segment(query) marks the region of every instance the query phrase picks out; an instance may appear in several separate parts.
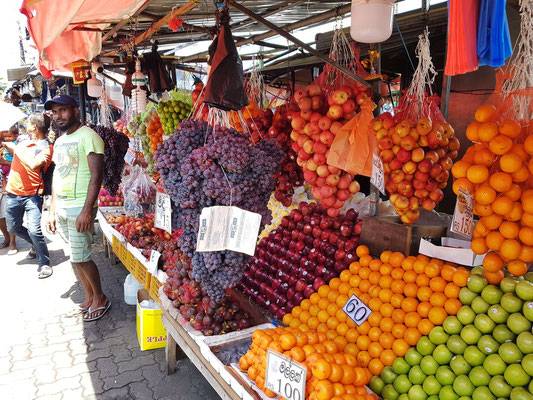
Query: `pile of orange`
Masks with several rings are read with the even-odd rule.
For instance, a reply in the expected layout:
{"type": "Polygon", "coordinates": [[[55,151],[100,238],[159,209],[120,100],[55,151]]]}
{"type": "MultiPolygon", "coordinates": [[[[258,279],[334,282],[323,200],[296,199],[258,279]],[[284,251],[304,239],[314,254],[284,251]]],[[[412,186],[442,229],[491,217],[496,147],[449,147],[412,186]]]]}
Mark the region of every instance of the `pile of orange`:
{"type": "Polygon", "coordinates": [[[161,123],[159,115],[155,114],[152,119],[148,123],[146,131],[149,138],[150,147],[151,149],[151,153],[154,154],[158,146],[163,140],[164,131],[161,123]]]}
{"type": "Polygon", "coordinates": [[[456,194],[460,188],[474,195],[474,213],[481,218],[475,228],[471,248],[477,254],[488,253],[483,262],[485,276],[490,283],[498,284],[504,277],[504,267],[514,276],[524,275],[527,271],[527,263],[533,261],[533,176],[533,137],[528,135],[529,126],[523,127],[517,122],[510,120],[496,121],[496,108],[488,103],[476,109],[475,120],[467,128],[466,135],[474,144],[468,148],[463,158],[453,166],[452,173],[455,179],[453,189],[456,194]]]}
{"type": "Polygon", "coordinates": [[[269,397],[276,397],[275,393],[265,387],[265,383],[267,356],[267,350],[270,349],[296,361],[307,368],[305,398],[311,400],[374,400],[378,397],[374,394],[368,394],[364,386],[368,383],[371,377],[367,370],[361,367],[356,358],[352,355],[343,351],[346,344],[342,337],[329,338],[323,333],[300,330],[289,327],[283,328],[279,327],[271,330],[256,330],[252,336],[252,344],[250,350],[239,360],[239,365],[265,394],[269,397]]]}
{"type": "Polygon", "coordinates": [[[339,278],[333,278],[328,285],[324,285],[308,299],[304,300],[283,318],[283,322],[296,329],[316,331],[323,334],[328,338],[345,339],[347,343],[343,352],[355,356],[362,366],[367,368],[372,375],[379,375],[384,367],[392,365],[396,357],[403,356],[410,346],[414,346],[420,337],[428,334],[434,326],[440,325],[448,315],[455,315],[462,305],[458,299],[460,288],[466,286],[470,274],[468,270],[422,255],[406,257],[398,252],[384,251],[378,260],[369,255],[369,249],[365,246],[359,246],[356,251],[360,261],[353,262],[347,270],[342,271],[339,278]],[[367,320],[358,327],[341,309],[352,295],[359,297],[372,311],[367,320]]]}

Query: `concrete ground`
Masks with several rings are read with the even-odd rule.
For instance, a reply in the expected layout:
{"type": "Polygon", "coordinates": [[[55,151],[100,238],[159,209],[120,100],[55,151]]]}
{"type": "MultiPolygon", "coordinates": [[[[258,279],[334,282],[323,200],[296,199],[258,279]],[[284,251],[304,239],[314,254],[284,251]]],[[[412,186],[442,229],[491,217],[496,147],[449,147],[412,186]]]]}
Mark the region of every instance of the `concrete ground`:
{"type": "Polygon", "coordinates": [[[123,283],[128,272],[120,263],[114,265],[104,257],[100,230],[97,225],[93,254],[101,275],[103,288],[113,305],[106,315],[98,321],[84,323],[81,317],[67,318],[63,315],[83,301],[81,287],[64,250],[65,246],[59,236],[46,234],[54,272],[50,278],[42,280],[37,279],[37,261],[25,259],[30,245],[17,238],[20,253],[9,257],[6,249],[0,250],[0,265],[2,288],[0,292],[0,399],[13,400],[76,399],[158,399],[209,400],[220,398],[191,362],[187,359],[178,361],[176,374],[166,376],[164,349],[140,351],[136,334],[136,307],[127,305],[123,299],[123,283]]]}

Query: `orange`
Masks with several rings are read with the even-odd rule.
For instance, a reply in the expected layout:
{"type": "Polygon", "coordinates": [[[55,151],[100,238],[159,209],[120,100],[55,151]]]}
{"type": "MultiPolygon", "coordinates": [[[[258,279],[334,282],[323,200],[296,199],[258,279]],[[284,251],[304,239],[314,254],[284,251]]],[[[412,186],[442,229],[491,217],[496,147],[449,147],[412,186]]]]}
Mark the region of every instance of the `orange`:
{"type": "Polygon", "coordinates": [[[393,312],[394,312],[394,306],[391,306],[393,305],[389,303],[385,303],[381,306],[380,311],[380,313],[385,317],[391,317],[393,312]]]}
{"type": "Polygon", "coordinates": [[[327,325],[329,329],[334,330],[336,329],[339,324],[338,320],[336,318],[332,317],[330,317],[326,322],[327,325]]]}
{"type": "Polygon", "coordinates": [[[525,263],[533,262],[533,247],[527,246],[522,246],[521,252],[519,258],[522,261],[527,262],[525,263]]]}
{"type": "Polygon", "coordinates": [[[476,150],[474,154],[474,164],[486,166],[484,167],[491,167],[494,161],[494,155],[486,146],[482,145],[480,145],[479,149],[476,150]]]}
{"type": "Polygon", "coordinates": [[[456,315],[458,311],[462,306],[462,302],[455,298],[451,298],[446,301],[446,302],[444,306],[445,311],[450,315],[456,315]]]}
{"type": "Polygon", "coordinates": [[[426,319],[421,319],[418,325],[418,329],[421,334],[424,335],[429,335],[429,334],[431,330],[435,326],[430,320],[426,319]]]}
{"type": "Polygon", "coordinates": [[[370,338],[367,336],[361,335],[357,338],[356,342],[357,346],[359,349],[359,350],[363,351],[367,350],[371,342],[370,338]]]}
{"type": "Polygon", "coordinates": [[[361,265],[360,263],[356,261],[357,262],[352,262],[349,267],[349,271],[353,274],[357,274],[357,273],[361,267],[361,265]]]}
{"type": "Polygon", "coordinates": [[[326,310],[330,316],[335,316],[337,311],[338,311],[339,307],[334,303],[329,303],[326,308],[326,310]]]}
{"type": "Polygon", "coordinates": [[[360,351],[357,355],[357,359],[361,366],[365,367],[368,366],[369,362],[370,362],[371,358],[367,351],[360,351]]]}
{"type": "Polygon", "coordinates": [[[484,182],[488,179],[489,175],[489,171],[487,167],[483,165],[474,165],[467,169],[467,179],[471,182],[475,184],[479,184],[484,182]]]}
{"type": "Polygon", "coordinates": [[[503,135],[498,135],[496,136],[490,140],[489,144],[489,148],[494,154],[498,155],[502,155],[506,153],[511,149],[513,144],[511,139],[507,136],[503,135]]]}
{"type": "Polygon", "coordinates": [[[491,206],[493,211],[498,214],[504,216],[512,211],[513,207],[513,203],[512,200],[505,196],[501,196],[495,199],[491,206]]]}
{"type": "Polygon", "coordinates": [[[497,123],[493,122],[484,122],[479,126],[478,133],[479,139],[486,142],[490,142],[493,138],[497,136],[499,132],[499,128],[497,123]]]}
{"type": "Polygon", "coordinates": [[[511,153],[512,152],[518,155],[519,155],[523,162],[527,161],[527,160],[529,157],[529,155],[525,149],[525,146],[519,143],[515,143],[511,149],[511,153]]]}
{"type": "Polygon", "coordinates": [[[497,253],[493,252],[489,252],[484,258],[482,263],[485,270],[486,271],[491,272],[495,272],[501,270],[503,267],[503,261],[499,255],[497,253]]]}
{"type": "Polygon", "coordinates": [[[319,294],[317,293],[313,293],[310,297],[309,299],[312,304],[317,304],[318,302],[321,298],[319,294]]]}
{"type": "Polygon", "coordinates": [[[398,252],[393,252],[390,256],[388,262],[393,268],[401,267],[402,265],[402,263],[405,257],[402,253],[398,252]]]}
{"type": "Polygon", "coordinates": [[[330,288],[333,290],[337,290],[338,286],[340,285],[341,281],[339,278],[333,278],[329,283],[330,288]]]}
{"type": "Polygon", "coordinates": [[[456,195],[458,194],[458,190],[461,189],[464,191],[468,191],[470,193],[474,193],[474,186],[466,177],[464,178],[460,178],[455,180],[452,187],[453,191],[456,195]]]}
{"type": "Polygon", "coordinates": [[[499,251],[502,256],[510,260],[515,260],[516,258],[517,260],[520,255],[521,250],[521,246],[519,242],[517,240],[507,239],[506,238],[502,244],[499,251]]]}
{"type": "Polygon", "coordinates": [[[336,302],[337,306],[340,308],[344,307],[344,306],[349,299],[347,295],[342,294],[337,297],[336,302]]]}
{"type": "Polygon", "coordinates": [[[523,213],[521,219],[521,224],[524,226],[533,227],[533,214],[527,213],[523,213]]]}
{"type": "Polygon", "coordinates": [[[383,303],[382,302],[379,298],[371,298],[368,303],[368,307],[373,311],[378,311],[383,303]]]}
{"type": "Polygon", "coordinates": [[[512,187],[504,194],[512,200],[514,201],[518,201],[521,198],[522,190],[519,185],[518,185],[514,183],[510,186],[512,187]]]}
{"type": "Polygon", "coordinates": [[[391,285],[391,291],[396,294],[403,294],[405,283],[403,280],[397,279],[396,281],[395,279],[391,285]]]}
{"type": "Polygon", "coordinates": [[[511,138],[516,138],[520,135],[521,129],[521,125],[516,122],[512,120],[505,120],[500,123],[499,128],[500,133],[507,136],[511,138]]]}
{"type": "Polygon", "coordinates": [[[529,169],[524,165],[522,166],[521,166],[519,170],[513,173],[512,174],[512,178],[514,182],[520,183],[524,182],[528,180],[530,176],[529,169]]]}
{"type": "Polygon", "coordinates": [[[339,308],[336,313],[335,316],[336,319],[341,323],[347,322],[347,318],[346,314],[343,310],[339,308]]]}
{"type": "Polygon", "coordinates": [[[328,380],[320,380],[316,385],[314,389],[314,393],[316,394],[316,399],[319,400],[329,400],[334,396],[335,392],[334,388],[333,383],[328,380]]]}
{"type": "Polygon", "coordinates": [[[391,344],[391,348],[386,349],[381,353],[380,357],[380,361],[386,366],[391,366],[395,359],[396,359],[396,355],[392,349],[392,342],[391,344]]]}
{"type": "Polygon", "coordinates": [[[479,238],[474,238],[471,243],[471,248],[473,252],[480,255],[485,254],[488,250],[487,244],[486,243],[485,238],[481,237],[477,237],[479,238]]]}
{"type": "Polygon", "coordinates": [[[520,220],[522,216],[523,212],[522,206],[520,202],[516,201],[513,202],[513,207],[510,213],[508,213],[505,217],[507,220],[515,222],[520,220]]]}
{"type": "Polygon", "coordinates": [[[533,159],[530,159],[527,165],[528,169],[530,174],[533,174],[533,159]]]}
{"type": "Polygon", "coordinates": [[[392,290],[388,289],[381,289],[378,296],[381,301],[384,302],[390,302],[390,300],[393,294],[392,290]]]}
{"type": "Polygon", "coordinates": [[[290,350],[290,357],[295,360],[295,361],[300,362],[304,361],[306,357],[306,353],[305,352],[302,348],[298,347],[295,347],[290,350]]]}
{"type": "Polygon", "coordinates": [[[321,298],[318,303],[318,307],[322,310],[326,310],[330,302],[327,298],[321,298]]]}
{"type": "Polygon", "coordinates": [[[486,216],[481,218],[480,220],[487,229],[492,230],[498,229],[503,219],[501,215],[495,214],[491,214],[493,215],[486,216]]]}
{"type": "Polygon", "coordinates": [[[415,312],[410,312],[406,314],[404,320],[406,326],[409,327],[417,327],[419,322],[421,319],[420,315],[415,312]]]}
{"type": "Polygon", "coordinates": [[[418,275],[415,282],[419,287],[428,286],[430,281],[430,278],[426,275],[422,273],[418,275]]]}
{"type": "Polygon", "coordinates": [[[426,275],[430,278],[432,278],[436,277],[440,275],[440,266],[437,264],[433,262],[431,262],[427,264],[424,271],[426,275]]]}
{"type": "Polygon", "coordinates": [[[422,318],[426,318],[428,314],[430,309],[433,307],[431,303],[428,301],[424,301],[419,304],[416,311],[422,318]]]}
{"type": "Polygon", "coordinates": [[[380,268],[379,271],[383,276],[387,276],[390,275],[393,269],[391,265],[387,263],[383,263],[380,268]]]}
{"type": "Polygon", "coordinates": [[[496,107],[490,104],[485,104],[477,108],[475,115],[475,120],[479,122],[485,122],[490,121],[495,117],[496,111],[496,107]]]}
{"type": "Polygon", "coordinates": [[[383,363],[378,359],[375,359],[371,360],[368,366],[369,371],[373,374],[371,375],[380,375],[384,367],[383,363]]]}
{"type": "Polygon", "coordinates": [[[409,348],[410,347],[408,343],[402,338],[397,338],[393,344],[393,345],[392,349],[395,354],[400,357],[403,357],[409,348]]]}
{"type": "Polygon", "coordinates": [[[445,280],[449,282],[453,281],[453,275],[456,271],[456,269],[454,266],[447,264],[441,268],[441,275],[445,280]]]}
{"type": "Polygon", "coordinates": [[[326,310],[320,310],[317,315],[318,322],[325,323],[330,317],[326,310]]]}
{"type": "Polygon", "coordinates": [[[429,301],[430,298],[433,293],[433,291],[427,286],[423,286],[418,289],[416,296],[421,302],[424,302],[429,301]]]}
{"type": "Polygon", "coordinates": [[[375,327],[379,326],[379,323],[382,317],[380,313],[377,311],[373,311],[370,315],[367,320],[371,326],[375,327]]]}
{"type": "Polygon", "coordinates": [[[412,311],[416,311],[419,301],[413,298],[407,298],[402,301],[402,310],[407,313],[412,311]]]}
{"type": "Polygon", "coordinates": [[[533,139],[532,135],[528,135],[528,136],[524,142],[523,146],[524,146],[525,151],[530,155],[533,155],[533,139]]]}
{"type": "Polygon", "coordinates": [[[339,278],[340,278],[342,282],[348,282],[352,274],[351,273],[349,270],[344,270],[340,273],[339,278]]]}
{"type": "Polygon", "coordinates": [[[283,350],[289,350],[295,346],[296,344],[296,340],[295,336],[290,333],[285,333],[281,335],[280,334],[279,340],[280,346],[281,346],[283,350]]]}
{"type": "Polygon", "coordinates": [[[386,317],[382,318],[379,325],[380,329],[384,332],[391,332],[392,329],[394,325],[394,321],[389,317],[386,317]]]}
{"type": "MultiPolygon", "coordinates": [[[[357,339],[359,336],[359,335],[356,329],[350,328],[348,328],[344,334],[344,335],[349,343],[356,343],[357,339]]],[[[344,324],[340,324],[337,329],[338,330],[340,326],[346,325],[344,324]]]]}
{"type": "Polygon", "coordinates": [[[366,255],[368,255],[370,254],[369,249],[367,246],[363,245],[359,245],[356,250],[356,255],[360,258],[366,255]]]}
{"type": "Polygon", "coordinates": [[[307,311],[302,311],[298,317],[301,322],[305,324],[309,319],[311,316],[309,312],[307,311]]]}
{"type": "Polygon", "coordinates": [[[346,295],[352,287],[351,286],[348,282],[342,282],[338,289],[339,293],[342,294],[346,295]]]}
{"type": "Polygon", "coordinates": [[[383,347],[385,349],[391,349],[392,347],[392,345],[395,339],[393,335],[389,332],[384,332],[379,338],[379,342],[383,347]]]}
{"type": "Polygon", "coordinates": [[[382,264],[381,260],[377,259],[373,259],[369,264],[369,268],[373,271],[379,271],[380,268],[382,264]]]}
{"type": "Polygon", "coordinates": [[[369,346],[368,351],[369,355],[373,358],[379,358],[379,356],[384,349],[383,348],[377,341],[376,342],[372,342],[369,346]]]}
{"type": "Polygon", "coordinates": [[[532,246],[533,244],[533,228],[529,227],[522,227],[519,231],[519,238],[522,243],[528,246],[532,246]]]}
{"type": "Polygon", "coordinates": [[[518,237],[520,229],[519,225],[517,223],[508,221],[505,221],[500,225],[499,230],[503,237],[507,239],[514,239],[518,237]]]}
{"type": "Polygon", "coordinates": [[[447,314],[444,308],[442,307],[434,307],[429,311],[428,318],[432,323],[436,325],[440,325],[443,323],[447,316],[447,314]]]}
{"type": "Polygon", "coordinates": [[[327,285],[322,285],[318,290],[317,292],[319,296],[323,298],[327,298],[327,296],[330,290],[330,287],[327,285]]]}
{"type": "Polygon", "coordinates": [[[488,248],[492,250],[497,251],[500,249],[501,245],[505,239],[502,234],[498,231],[493,231],[495,232],[491,232],[486,236],[485,240],[488,248]]]}
{"type": "Polygon", "coordinates": [[[328,340],[330,339],[323,341],[323,345],[325,346],[327,354],[334,354],[337,350],[337,346],[333,340],[328,340]]]}
{"type": "Polygon", "coordinates": [[[386,289],[390,289],[391,285],[394,280],[390,275],[384,275],[379,279],[378,283],[380,287],[386,289]]]}
{"type": "Polygon", "coordinates": [[[405,272],[402,268],[393,268],[393,269],[390,274],[393,279],[396,280],[402,279],[405,272]]]}
{"type": "Polygon", "coordinates": [[[462,160],[458,161],[453,165],[451,170],[452,174],[456,179],[461,178],[465,178],[467,175],[467,170],[473,165],[465,161],[462,160]]]}
{"type": "MultiPolygon", "coordinates": [[[[481,216],[481,217],[486,216],[493,214],[493,210],[489,204],[485,205],[480,204],[478,203],[474,203],[474,214],[481,216]]],[[[493,192],[495,198],[495,191],[491,188],[490,188],[493,192]]],[[[477,196],[476,199],[477,201],[477,196]]]]}
{"type": "Polygon", "coordinates": [[[403,276],[403,280],[407,283],[411,283],[415,282],[417,277],[417,273],[413,270],[408,270],[410,271],[406,271],[403,276]]]}
{"type": "Polygon", "coordinates": [[[404,298],[404,296],[400,293],[395,293],[391,298],[390,303],[397,309],[401,307],[401,303],[403,302],[404,298]]]}
{"type": "Polygon", "coordinates": [[[434,292],[430,298],[430,304],[435,307],[440,307],[444,306],[445,302],[446,302],[447,298],[445,294],[441,292],[434,292]]]}
{"type": "Polygon", "coordinates": [[[340,294],[337,290],[330,290],[328,293],[327,299],[330,303],[334,303],[335,302],[337,298],[340,294]]]}
{"type": "MultiPolygon", "coordinates": [[[[300,307],[304,310],[309,310],[311,303],[309,299],[305,299],[300,303],[300,307]]],[[[322,285],[326,287],[328,286],[326,285],[322,285]]]]}
{"type": "Polygon", "coordinates": [[[427,266],[427,261],[423,260],[418,260],[414,263],[413,267],[414,271],[418,274],[420,274],[424,273],[425,269],[426,264],[427,266]]]}
{"type": "Polygon", "coordinates": [[[459,267],[453,275],[453,282],[460,287],[463,287],[467,285],[470,274],[466,269],[459,269],[459,267]]]}
{"type": "Polygon", "coordinates": [[[400,324],[398,323],[403,323],[405,315],[406,315],[405,311],[404,311],[400,309],[397,309],[392,313],[391,318],[395,323],[400,324]]]}
{"type": "Polygon", "coordinates": [[[474,238],[481,237],[486,237],[490,232],[485,226],[482,222],[478,222],[475,226],[474,231],[474,238]]]}
{"type": "Polygon", "coordinates": [[[377,284],[379,281],[381,277],[381,273],[380,275],[379,271],[372,271],[369,276],[368,279],[373,285],[377,284]]]}
{"type": "Polygon", "coordinates": [[[512,186],[513,182],[512,176],[504,172],[496,172],[491,175],[489,182],[492,188],[499,192],[506,192],[510,190],[512,186]]]}
{"type": "Polygon", "coordinates": [[[504,273],[503,270],[500,270],[496,272],[489,272],[485,271],[484,275],[488,282],[495,285],[499,284],[504,277],[504,273]]]}
{"type": "Polygon", "coordinates": [[[373,259],[370,255],[365,255],[361,257],[360,258],[359,263],[360,261],[361,266],[366,267],[368,266],[373,259]]]}
{"type": "Polygon", "coordinates": [[[420,332],[415,328],[407,328],[405,332],[404,333],[404,339],[409,345],[414,346],[418,341],[418,340],[421,336],[420,332]]]}
{"type": "Polygon", "coordinates": [[[307,322],[307,326],[312,330],[316,330],[316,329],[319,324],[319,323],[318,319],[314,316],[312,316],[307,322]]]}
{"type": "Polygon", "coordinates": [[[521,276],[527,273],[528,269],[527,265],[523,261],[517,260],[512,260],[514,261],[509,262],[507,266],[507,270],[513,275],[516,276],[521,276]]]}
{"type": "Polygon", "coordinates": [[[404,288],[404,293],[406,297],[412,298],[416,297],[419,287],[414,283],[407,283],[404,288]]]}
{"type": "Polygon", "coordinates": [[[398,323],[394,325],[391,333],[392,333],[395,338],[403,338],[404,333],[407,328],[404,324],[400,323],[398,323]]]}
{"type": "Polygon", "coordinates": [[[480,124],[480,122],[475,121],[471,123],[470,123],[466,130],[466,135],[469,140],[473,142],[475,142],[479,141],[479,136],[478,132],[480,124]]]}
{"type": "Polygon", "coordinates": [[[343,371],[342,367],[336,364],[332,364],[331,367],[332,371],[329,378],[328,379],[329,381],[334,383],[336,382],[340,382],[343,376],[343,371]]]}
{"type": "Polygon", "coordinates": [[[457,285],[452,282],[449,282],[446,286],[444,290],[444,294],[450,299],[451,298],[458,298],[459,296],[460,289],[457,285]]]}
{"type": "Polygon", "coordinates": [[[361,277],[358,275],[353,275],[350,279],[349,283],[352,288],[358,288],[359,284],[361,280],[361,277]]]}
{"type": "Polygon", "coordinates": [[[389,263],[389,259],[391,254],[392,254],[392,251],[386,250],[387,251],[383,251],[380,256],[380,260],[384,263],[389,263]]]}
{"type": "Polygon", "coordinates": [[[518,171],[523,164],[522,160],[518,154],[510,152],[503,155],[500,159],[499,163],[500,167],[504,172],[511,173],[518,171]]]}

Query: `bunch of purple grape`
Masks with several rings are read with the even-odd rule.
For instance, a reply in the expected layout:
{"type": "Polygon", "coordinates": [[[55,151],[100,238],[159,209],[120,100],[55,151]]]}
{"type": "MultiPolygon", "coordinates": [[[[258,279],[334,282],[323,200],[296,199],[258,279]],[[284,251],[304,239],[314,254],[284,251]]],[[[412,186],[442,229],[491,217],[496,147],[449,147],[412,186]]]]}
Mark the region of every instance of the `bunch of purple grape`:
{"type": "Polygon", "coordinates": [[[212,300],[218,303],[225,298],[225,289],[234,287],[240,279],[249,256],[229,251],[201,253],[195,252],[200,214],[203,208],[217,205],[222,206],[236,206],[246,210],[258,213],[262,216],[261,225],[270,224],[271,214],[267,207],[269,198],[276,185],[276,179],[272,176],[280,171],[280,163],[286,154],[273,142],[263,141],[251,147],[248,139],[233,129],[217,126],[213,129],[204,122],[198,121],[183,121],[180,130],[176,130],[174,135],[160,145],[155,154],[156,169],[161,175],[166,192],[170,195],[173,202],[173,222],[177,228],[183,228],[183,233],[178,240],[178,245],[183,253],[192,259],[192,277],[203,286],[212,300]]]}
{"type": "Polygon", "coordinates": [[[129,146],[129,138],[125,135],[117,131],[111,127],[105,127],[101,125],[93,125],[91,129],[95,130],[105,143],[104,160],[103,187],[113,196],[115,196],[121,181],[123,168],[125,163],[124,158],[129,146]]]}

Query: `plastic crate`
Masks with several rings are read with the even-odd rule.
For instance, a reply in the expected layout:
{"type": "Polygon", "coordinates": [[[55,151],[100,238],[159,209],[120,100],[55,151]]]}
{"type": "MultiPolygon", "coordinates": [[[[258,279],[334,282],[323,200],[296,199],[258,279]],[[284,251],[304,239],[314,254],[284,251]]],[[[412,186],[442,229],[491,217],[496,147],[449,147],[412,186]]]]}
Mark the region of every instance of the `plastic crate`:
{"type": "Polygon", "coordinates": [[[151,274],[148,272],[146,268],[140,261],[136,260],[136,264],[135,269],[134,276],[138,282],[142,285],[145,290],[150,291],[151,278],[151,274]]]}
{"type": "Polygon", "coordinates": [[[159,290],[163,283],[159,281],[155,275],[152,275],[151,278],[149,294],[151,295],[149,296],[161,305],[161,301],[159,297],[159,290]]]}
{"type": "Polygon", "coordinates": [[[130,252],[126,250],[127,251],[126,262],[125,264],[124,264],[127,270],[133,275],[135,275],[136,263],[137,261],[134,255],[130,252]]]}
{"type": "Polygon", "coordinates": [[[115,236],[113,236],[112,243],[112,249],[114,254],[118,257],[119,257],[120,251],[120,247],[119,247],[121,244],[117,237],[115,236]]]}

